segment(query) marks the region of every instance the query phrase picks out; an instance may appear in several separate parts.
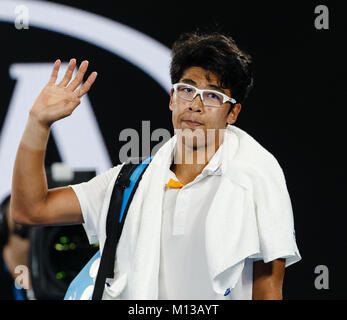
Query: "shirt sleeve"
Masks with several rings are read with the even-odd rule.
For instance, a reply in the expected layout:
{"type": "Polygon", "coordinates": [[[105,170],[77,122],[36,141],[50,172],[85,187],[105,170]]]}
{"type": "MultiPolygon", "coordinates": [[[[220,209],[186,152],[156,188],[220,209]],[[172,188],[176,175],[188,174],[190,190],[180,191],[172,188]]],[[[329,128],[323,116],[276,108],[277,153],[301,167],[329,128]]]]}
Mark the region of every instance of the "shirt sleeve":
{"type": "Polygon", "coordinates": [[[287,188],[284,173],[277,160],[274,157],[269,164],[258,176],[255,180],[254,189],[254,195],[258,228],[260,245],[260,253],[253,257],[257,259],[262,258],[266,263],[279,258],[286,258],[286,267],[299,261],[301,258],[296,242],[292,207],[290,197],[287,188]]]}
{"type": "Polygon", "coordinates": [[[105,199],[106,192],[112,179],[117,176],[122,166],[123,165],[118,165],[114,167],[103,173],[98,175],[92,179],[87,182],[82,183],[73,185],[69,185],[74,191],[79,201],[82,212],[83,219],[84,221],[83,226],[87,235],[90,244],[97,243],[98,241],[98,223],[100,220],[100,216],[102,213],[102,209],[105,199]]]}

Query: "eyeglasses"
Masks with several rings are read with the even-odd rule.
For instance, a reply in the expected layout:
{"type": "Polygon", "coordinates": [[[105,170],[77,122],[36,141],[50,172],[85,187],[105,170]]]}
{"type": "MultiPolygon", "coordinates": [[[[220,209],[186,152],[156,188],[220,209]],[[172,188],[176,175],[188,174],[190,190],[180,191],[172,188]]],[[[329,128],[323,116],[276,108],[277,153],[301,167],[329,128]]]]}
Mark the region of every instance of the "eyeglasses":
{"type": "Polygon", "coordinates": [[[213,90],[199,89],[191,85],[183,83],[177,83],[173,85],[173,90],[177,93],[178,97],[188,101],[192,101],[197,95],[200,95],[202,101],[205,106],[217,107],[221,107],[223,103],[229,102],[235,105],[236,100],[218,91],[213,90]]]}

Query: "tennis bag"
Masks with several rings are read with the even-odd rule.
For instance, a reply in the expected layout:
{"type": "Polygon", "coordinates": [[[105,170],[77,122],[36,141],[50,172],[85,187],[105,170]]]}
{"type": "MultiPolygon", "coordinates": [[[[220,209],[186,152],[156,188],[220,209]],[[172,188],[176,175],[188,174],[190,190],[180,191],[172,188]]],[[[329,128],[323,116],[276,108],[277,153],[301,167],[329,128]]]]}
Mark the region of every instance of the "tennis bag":
{"type": "Polygon", "coordinates": [[[129,206],[143,174],[151,160],[151,156],[138,164],[128,162],[124,164],[116,180],[112,193],[106,221],[106,238],[102,256],[99,250],[83,268],[70,284],[65,295],[64,300],[101,300],[105,286],[106,278],[114,278],[114,268],[117,244],[119,240],[129,206]]]}

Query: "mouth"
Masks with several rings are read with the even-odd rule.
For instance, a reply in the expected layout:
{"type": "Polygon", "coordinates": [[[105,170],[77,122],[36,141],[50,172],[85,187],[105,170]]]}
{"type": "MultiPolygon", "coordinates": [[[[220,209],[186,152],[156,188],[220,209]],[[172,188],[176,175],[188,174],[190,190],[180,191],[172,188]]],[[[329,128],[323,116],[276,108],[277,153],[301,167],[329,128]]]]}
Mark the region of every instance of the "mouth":
{"type": "Polygon", "coordinates": [[[191,127],[198,127],[204,125],[201,123],[196,121],[188,120],[183,120],[181,121],[191,127]]]}

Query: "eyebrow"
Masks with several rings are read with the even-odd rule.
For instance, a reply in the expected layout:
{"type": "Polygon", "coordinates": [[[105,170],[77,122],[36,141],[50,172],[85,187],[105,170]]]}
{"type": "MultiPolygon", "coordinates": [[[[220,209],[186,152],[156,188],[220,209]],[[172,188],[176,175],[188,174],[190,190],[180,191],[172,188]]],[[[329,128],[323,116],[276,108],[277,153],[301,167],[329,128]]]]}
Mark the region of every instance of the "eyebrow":
{"type": "MultiPolygon", "coordinates": [[[[225,93],[223,89],[219,86],[212,84],[208,84],[208,86],[209,88],[214,90],[221,91],[223,93],[225,93]]],[[[180,81],[182,82],[196,86],[197,84],[194,80],[187,78],[183,79],[180,81]]]]}

